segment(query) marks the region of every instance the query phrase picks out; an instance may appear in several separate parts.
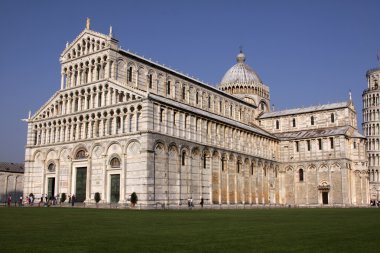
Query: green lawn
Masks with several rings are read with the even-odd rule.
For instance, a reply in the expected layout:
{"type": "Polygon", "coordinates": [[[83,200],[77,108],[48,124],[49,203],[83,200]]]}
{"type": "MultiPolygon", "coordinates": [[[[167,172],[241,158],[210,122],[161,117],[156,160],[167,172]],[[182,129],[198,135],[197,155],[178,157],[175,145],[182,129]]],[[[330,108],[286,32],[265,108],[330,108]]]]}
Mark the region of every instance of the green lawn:
{"type": "Polygon", "coordinates": [[[167,210],[153,211],[131,210],[116,210],[69,208],[9,208],[1,207],[0,212],[1,217],[0,234],[0,252],[64,252],[68,253],[89,252],[226,252],[365,252],[379,252],[378,238],[380,229],[380,209],[274,209],[234,210],[185,210],[181,211],[167,210]]]}

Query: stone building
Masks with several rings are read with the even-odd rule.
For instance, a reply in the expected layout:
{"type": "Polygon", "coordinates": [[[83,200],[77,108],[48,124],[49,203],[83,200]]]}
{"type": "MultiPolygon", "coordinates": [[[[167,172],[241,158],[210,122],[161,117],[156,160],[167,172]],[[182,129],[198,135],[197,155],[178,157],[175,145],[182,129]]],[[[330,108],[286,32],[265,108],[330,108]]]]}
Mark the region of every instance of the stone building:
{"type": "Polygon", "coordinates": [[[11,195],[13,201],[18,201],[19,197],[23,195],[23,180],[24,168],[24,164],[18,163],[0,162],[0,203],[7,201],[7,196],[11,195]]]}
{"type": "Polygon", "coordinates": [[[61,87],[28,121],[28,131],[25,167],[25,192],[53,195],[63,193],[76,195],[77,201],[94,202],[94,193],[99,192],[103,202],[125,204],[131,192],[136,192],[142,206],[153,206],[159,202],[173,207],[185,204],[190,196],[197,204],[202,197],[207,205],[254,205],[258,204],[305,205],[365,205],[368,201],[368,169],[366,163],[365,138],[357,132],[356,114],[352,101],[307,108],[270,112],[270,97],[269,88],[245,62],[245,56],[241,51],[237,57],[237,63],[227,71],[219,85],[214,87],[135,54],[121,49],[111,30],[108,35],[92,31],[88,22],[85,29],[66,47],[61,55],[61,87]]]}
{"type": "Polygon", "coordinates": [[[369,176],[370,192],[370,196],[371,200],[380,200],[379,192],[380,190],[380,180],[379,176],[380,164],[379,156],[380,152],[380,145],[379,143],[380,131],[379,127],[380,123],[380,107],[379,96],[380,68],[368,70],[366,75],[368,82],[368,87],[364,91],[362,96],[363,100],[363,129],[364,133],[367,138],[367,146],[366,146],[368,157],[369,176]]]}

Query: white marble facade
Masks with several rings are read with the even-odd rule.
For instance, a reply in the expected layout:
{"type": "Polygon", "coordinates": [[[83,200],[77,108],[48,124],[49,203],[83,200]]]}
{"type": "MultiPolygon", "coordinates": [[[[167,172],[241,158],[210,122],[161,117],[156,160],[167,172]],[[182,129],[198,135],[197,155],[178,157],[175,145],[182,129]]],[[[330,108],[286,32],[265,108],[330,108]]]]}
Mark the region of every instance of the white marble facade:
{"type": "Polygon", "coordinates": [[[206,205],[267,204],[319,206],[323,205],[350,206],[366,205],[369,200],[367,157],[365,147],[365,138],[357,132],[356,112],[351,100],[345,102],[309,108],[270,112],[270,100],[269,89],[246,63],[245,55],[241,51],[237,57],[237,62],[226,74],[216,88],[135,54],[122,50],[111,32],[107,35],[92,31],[88,25],[72,43],[68,44],[60,57],[62,78],[60,88],[28,121],[28,135],[26,151],[24,192],[38,194],[76,194],[79,201],[94,203],[94,193],[99,192],[104,203],[116,202],[121,204],[126,203],[131,193],[136,192],[143,208],[153,206],[158,203],[173,206],[184,205],[191,196],[196,204],[203,198],[206,205]]]}

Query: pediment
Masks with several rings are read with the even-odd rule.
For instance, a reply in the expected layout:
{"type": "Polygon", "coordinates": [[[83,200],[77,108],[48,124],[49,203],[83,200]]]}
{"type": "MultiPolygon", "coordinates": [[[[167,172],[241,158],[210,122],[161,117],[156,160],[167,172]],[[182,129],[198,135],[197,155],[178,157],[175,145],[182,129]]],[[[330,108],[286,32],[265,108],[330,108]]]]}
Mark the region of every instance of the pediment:
{"type": "Polygon", "coordinates": [[[62,53],[60,59],[61,63],[68,61],[73,60],[88,54],[94,53],[100,50],[106,49],[112,47],[117,47],[118,41],[111,36],[113,35],[107,35],[100,33],[88,29],[84,29],[74,40],[74,41],[66,45],[66,47],[62,53]]]}
{"type": "Polygon", "coordinates": [[[102,86],[103,92],[105,85],[114,90],[117,90],[124,93],[125,97],[123,101],[127,102],[140,99],[143,97],[146,97],[146,93],[142,91],[136,90],[130,87],[126,86],[116,83],[110,82],[99,84],[93,85],[95,84],[90,84],[83,86],[79,86],[68,89],[58,91],[37,111],[29,120],[33,121],[36,120],[42,120],[58,116],[62,116],[60,110],[61,110],[60,105],[63,99],[71,96],[77,93],[81,94],[87,90],[102,86]]]}

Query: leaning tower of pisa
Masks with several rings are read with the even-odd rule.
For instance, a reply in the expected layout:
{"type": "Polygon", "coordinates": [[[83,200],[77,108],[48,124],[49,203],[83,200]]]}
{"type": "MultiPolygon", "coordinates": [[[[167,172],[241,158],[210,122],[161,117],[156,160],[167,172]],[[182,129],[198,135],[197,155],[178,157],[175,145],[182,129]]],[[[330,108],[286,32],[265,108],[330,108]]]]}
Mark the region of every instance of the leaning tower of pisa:
{"type": "Polygon", "coordinates": [[[370,195],[371,200],[380,200],[380,175],[379,177],[380,165],[379,158],[380,152],[379,139],[380,135],[379,131],[380,119],[380,106],[379,97],[380,91],[379,87],[380,81],[380,68],[376,68],[367,71],[366,75],[368,83],[367,89],[365,89],[362,96],[363,100],[363,129],[364,133],[367,138],[367,149],[370,186],[370,195]]]}

